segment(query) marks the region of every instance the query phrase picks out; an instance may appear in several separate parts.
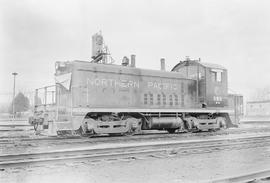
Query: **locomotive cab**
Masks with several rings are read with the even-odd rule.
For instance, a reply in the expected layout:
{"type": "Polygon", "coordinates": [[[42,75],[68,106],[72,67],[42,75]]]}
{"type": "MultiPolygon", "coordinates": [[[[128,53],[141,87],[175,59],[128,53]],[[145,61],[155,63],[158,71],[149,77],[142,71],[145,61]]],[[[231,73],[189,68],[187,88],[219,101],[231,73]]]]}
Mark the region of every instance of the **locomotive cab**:
{"type": "Polygon", "coordinates": [[[181,61],[171,70],[174,72],[178,72],[185,76],[185,77],[197,80],[197,89],[198,87],[197,96],[198,97],[197,101],[202,108],[221,107],[225,107],[228,105],[228,101],[227,96],[228,96],[227,89],[227,70],[223,67],[219,65],[202,62],[199,60],[190,60],[188,57],[185,61],[181,61]]]}

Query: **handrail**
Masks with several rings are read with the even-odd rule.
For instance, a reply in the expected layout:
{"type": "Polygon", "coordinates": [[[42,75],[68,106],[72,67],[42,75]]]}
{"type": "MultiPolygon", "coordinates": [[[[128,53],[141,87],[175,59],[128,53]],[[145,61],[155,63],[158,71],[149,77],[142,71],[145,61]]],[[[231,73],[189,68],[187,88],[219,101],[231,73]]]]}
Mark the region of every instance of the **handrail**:
{"type": "Polygon", "coordinates": [[[38,90],[52,87],[56,87],[58,85],[50,85],[43,87],[35,89],[38,90]]]}
{"type": "Polygon", "coordinates": [[[46,106],[48,104],[56,104],[56,87],[58,86],[54,85],[50,85],[48,86],[44,86],[46,87],[39,88],[35,90],[35,106],[39,106],[43,105],[46,106]]]}

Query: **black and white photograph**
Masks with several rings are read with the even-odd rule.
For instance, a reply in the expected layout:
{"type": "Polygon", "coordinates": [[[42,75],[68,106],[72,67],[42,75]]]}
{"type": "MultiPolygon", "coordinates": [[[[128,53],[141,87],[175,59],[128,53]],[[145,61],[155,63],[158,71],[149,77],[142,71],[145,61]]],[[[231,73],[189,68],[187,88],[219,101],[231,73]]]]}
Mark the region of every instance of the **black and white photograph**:
{"type": "Polygon", "coordinates": [[[0,183],[208,183],[270,183],[270,0],[0,0],[0,183]]]}

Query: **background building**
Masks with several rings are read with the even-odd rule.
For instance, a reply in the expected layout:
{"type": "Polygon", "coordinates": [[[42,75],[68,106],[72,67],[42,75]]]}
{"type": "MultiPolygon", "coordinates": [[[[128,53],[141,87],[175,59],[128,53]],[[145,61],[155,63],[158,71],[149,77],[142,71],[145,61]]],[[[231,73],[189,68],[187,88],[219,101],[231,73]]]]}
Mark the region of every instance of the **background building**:
{"type": "Polygon", "coordinates": [[[270,100],[263,100],[261,101],[248,101],[246,107],[246,116],[269,116],[270,118],[270,100]]]}

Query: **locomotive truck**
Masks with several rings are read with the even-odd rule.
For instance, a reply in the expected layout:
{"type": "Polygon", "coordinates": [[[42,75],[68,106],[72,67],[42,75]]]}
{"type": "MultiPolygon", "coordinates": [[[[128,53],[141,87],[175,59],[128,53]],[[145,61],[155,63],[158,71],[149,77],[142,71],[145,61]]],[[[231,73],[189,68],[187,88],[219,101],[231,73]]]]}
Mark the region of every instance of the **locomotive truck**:
{"type": "Polygon", "coordinates": [[[85,135],[114,134],[129,134],[140,133],[144,130],[165,130],[170,133],[174,133],[178,131],[207,131],[236,126],[241,112],[241,97],[239,103],[228,102],[236,95],[228,95],[227,69],[219,65],[207,63],[196,60],[187,59],[176,64],[171,71],[165,71],[165,60],[161,58],[161,70],[153,70],[137,68],[136,66],[135,55],[131,55],[131,64],[126,56],[120,66],[109,62],[107,49],[103,50],[103,38],[101,34],[96,34],[93,38],[93,46],[95,50],[91,61],[57,61],[55,65],[55,85],[36,89],[35,96],[35,104],[33,116],[28,119],[37,131],[48,130],[52,134],[62,134],[67,133],[85,135]]]}

